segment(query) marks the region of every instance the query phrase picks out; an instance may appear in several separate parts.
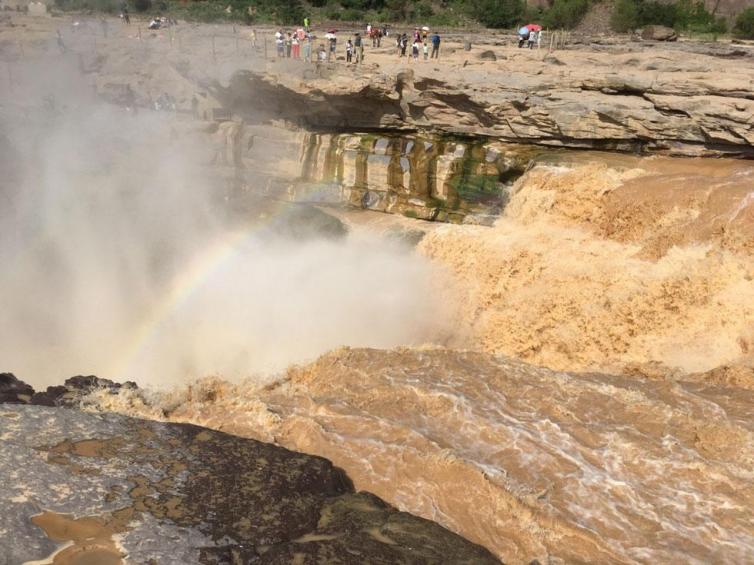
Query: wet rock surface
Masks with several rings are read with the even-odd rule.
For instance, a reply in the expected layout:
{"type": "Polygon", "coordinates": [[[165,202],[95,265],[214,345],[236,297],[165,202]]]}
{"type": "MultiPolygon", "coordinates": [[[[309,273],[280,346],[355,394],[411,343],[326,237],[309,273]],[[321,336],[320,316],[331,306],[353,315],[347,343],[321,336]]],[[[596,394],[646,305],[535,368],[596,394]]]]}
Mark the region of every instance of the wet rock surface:
{"type": "Polygon", "coordinates": [[[130,389],[135,389],[137,385],[133,382],[117,383],[108,379],[104,379],[93,376],[83,376],[79,375],[68,379],[61,385],[49,386],[45,391],[33,392],[27,402],[33,405],[56,407],[54,406],[70,407],[77,406],[81,399],[95,390],[104,390],[115,395],[121,388],[130,389]]]}
{"type": "Polygon", "coordinates": [[[32,387],[16,378],[13,374],[7,373],[0,373],[0,403],[19,404],[28,403],[34,394],[34,391],[32,387]]]}
{"type": "MultiPolygon", "coordinates": [[[[356,493],[348,476],[325,459],[191,425],[147,421],[111,414],[94,415],[73,409],[30,405],[29,387],[6,374],[1,378],[6,390],[17,390],[20,399],[5,397],[10,404],[0,405],[0,472],[5,486],[0,495],[0,563],[8,565],[57,556],[55,562],[130,563],[496,563],[490,553],[432,522],[398,511],[370,493],[356,493]]],[[[101,390],[118,390],[117,384],[89,377],[70,379],[64,387],[54,387],[49,399],[72,403],[76,392],[96,386],[101,390]]]]}

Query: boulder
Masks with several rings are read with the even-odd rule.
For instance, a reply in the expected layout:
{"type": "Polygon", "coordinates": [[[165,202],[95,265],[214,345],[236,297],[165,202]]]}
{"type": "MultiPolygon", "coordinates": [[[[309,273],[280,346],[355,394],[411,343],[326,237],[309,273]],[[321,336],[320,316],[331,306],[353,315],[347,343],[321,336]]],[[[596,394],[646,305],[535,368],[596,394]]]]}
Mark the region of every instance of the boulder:
{"type": "Polygon", "coordinates": [[[7,373],[0,373],[0,403],[24,404],[29,402],[34,393],[33,387],[16,378],[13,374],[7,373]]]}
{"type": "Polygon", "coordinates": [[[484,60],[495,61],[497,60],[497,56],[495,54],[492,50],[486,50],[481,52],[478,56],[479,59],[484,60]]]}
{"type": "Polygon", "coordinates": [[[676,41],[678,37],[675,31],[671,28],[658,25],[651,25],[645,27],[642,31],[641,37],[645,40],[666,41],[676,41]]]}

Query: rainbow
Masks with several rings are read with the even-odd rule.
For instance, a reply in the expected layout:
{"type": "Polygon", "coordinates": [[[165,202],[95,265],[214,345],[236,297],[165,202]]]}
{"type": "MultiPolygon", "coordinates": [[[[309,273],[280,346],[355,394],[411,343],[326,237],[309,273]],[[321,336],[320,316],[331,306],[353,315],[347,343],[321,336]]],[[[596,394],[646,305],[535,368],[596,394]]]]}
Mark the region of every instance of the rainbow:
{"type": "Polygon", "coordinates": [[[167,320],[188,301],[210,276],[238,255],[239,251],[257,230],[253,228],[247,228],[224,233],[192,258],[187,266],[137,327],[110,368],[109,374],[117,378],[125,377],[131,364],[158,333],[167,320]]]}
{"type": "MultiPolygon", "coordinates": [[[[111,366],[108,374],[113,378],[133,378],[129,371],[134,361],[159,332],[164,325],[182,305],[188,302],[195,293],[212,274],[216,272],[238,255],[240,249],[265,225],[270,225],[281,213],[276,211],[268,216],[265,222],[224,233],[192,258],[186,268],[138,326],[111,366]]],[[[325,188],[309,193],[309,197],[327,193],[325,188]]]]}

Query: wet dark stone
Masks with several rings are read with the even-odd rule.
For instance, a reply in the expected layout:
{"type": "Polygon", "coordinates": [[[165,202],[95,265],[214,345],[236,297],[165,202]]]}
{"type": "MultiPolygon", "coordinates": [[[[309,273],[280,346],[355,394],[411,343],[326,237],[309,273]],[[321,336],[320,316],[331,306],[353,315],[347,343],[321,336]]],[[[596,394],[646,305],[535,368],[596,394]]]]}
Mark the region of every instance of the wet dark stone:
{"type": "Polygon", "coordinates": [[[50,386],[44,391],[35,392],[33,388],[10,373],[0,373],[0,404],[11,403],[29,404],[43,406],[59,406],[74,407],[79,405],[81,399],[97,389],[106,389],[115,395],[121,388],[132,389],[138,388],[136,383],[130,381],[119,383],[93,376],[75,376],[66,380],[64,385],[50,386]]]}
{"type": "Polygon", "coordinates": [[[53,387],[48,387],[47,391],[43,392],[35,392],[30,401],[30,404],[35,405],[52,407],[56,406],[56,399],[61,397],[67,391],[66,387],[60,386],[55,386],[53,387]]]}
{"type": "Polygon", "coordinates": [[[16,378],[13,374],[7,373],[0,373],[0,404],[5,403],[27,403],[34,393],[33,387],[16,378]]]}

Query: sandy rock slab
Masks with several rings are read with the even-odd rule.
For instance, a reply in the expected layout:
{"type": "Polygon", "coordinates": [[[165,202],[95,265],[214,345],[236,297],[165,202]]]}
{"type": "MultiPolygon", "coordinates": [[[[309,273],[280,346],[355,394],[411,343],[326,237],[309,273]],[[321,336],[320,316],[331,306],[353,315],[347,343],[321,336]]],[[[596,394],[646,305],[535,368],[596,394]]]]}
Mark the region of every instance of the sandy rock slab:
{"type": "Polygon", "coordinates": [[[325,459],[191,425],[152,422],[111,414],[96,415],[72,409],[15,403],[0,405],[0,474],[4,482],[0,494],[0,564],[43,563],[156,563],[165,564],[214,563],[497,563],[487,551],[432,522],[398,511],[370,493],[356,493],[348,476],[325,459]]]}

